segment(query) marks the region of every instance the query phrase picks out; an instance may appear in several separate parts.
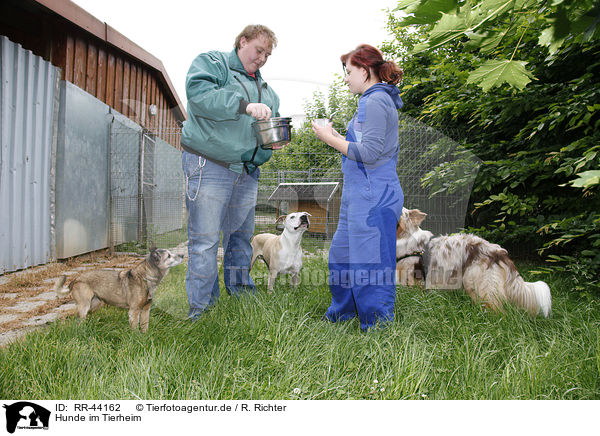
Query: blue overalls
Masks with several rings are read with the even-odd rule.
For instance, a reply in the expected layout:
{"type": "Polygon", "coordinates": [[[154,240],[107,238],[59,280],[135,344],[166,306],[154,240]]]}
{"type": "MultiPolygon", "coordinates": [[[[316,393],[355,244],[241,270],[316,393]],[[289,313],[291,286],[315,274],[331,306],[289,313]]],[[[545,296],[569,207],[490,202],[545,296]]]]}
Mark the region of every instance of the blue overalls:
{"type": "MultiPolygon", "coordinates": [[[[333,322],[346,320],[358,315],[362,329],[366,330],[378,323],[393,321],[395,303],[396,227],[402,211],[403,201],[403,194],[396,171],[398,152],[397,147],[391,158],[372,167],[346,157],[342,156],[343,188],[338,227],[332,241],[329,253],[329,285],[332,296],[332,302],[326,313],[326,317],[333,322]]],[[[361,118],[360,109],[349,125],[345,140],[352,142],[360,142],[361,138],[360,126],[361,118]]]]}

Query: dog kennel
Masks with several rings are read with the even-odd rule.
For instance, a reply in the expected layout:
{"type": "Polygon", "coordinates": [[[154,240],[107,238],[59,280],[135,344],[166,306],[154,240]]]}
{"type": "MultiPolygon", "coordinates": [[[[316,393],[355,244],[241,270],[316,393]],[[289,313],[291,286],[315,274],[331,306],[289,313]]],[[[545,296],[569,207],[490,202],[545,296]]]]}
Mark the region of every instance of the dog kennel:
{"type": "Polygon", "coordinates": [[[317,182],[313,183],[280,183],[267,200],[273,203],[277,211],[277,215],[282,215],[298,211],[304,211],[311,214],[309,232],[313,234],[322,235],[328,238],[332,237],[337,227],[341,197],[340,182],[317,182]]]}

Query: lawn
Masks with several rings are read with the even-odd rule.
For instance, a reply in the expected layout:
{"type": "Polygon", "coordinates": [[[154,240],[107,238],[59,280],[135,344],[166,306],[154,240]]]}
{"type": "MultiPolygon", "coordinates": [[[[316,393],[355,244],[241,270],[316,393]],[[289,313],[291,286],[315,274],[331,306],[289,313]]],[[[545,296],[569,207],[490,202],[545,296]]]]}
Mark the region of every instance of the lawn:
{"type": "MultiPolygon", "coordinates": [[[[570,282],[560,277],[545,277],[553,292],[553,315],[551,319],[535,318],[510,307],[505,314],[488,313],[475,305],[463,292],[428,292],[398,287],[395,321],[388,328],[362,333],[356,320],[334,325],[321,319],[330,301],[326,283],[327,265],[320,257],[305,261],[305,282],[293,290],[280,278],[272,295],[266,292],[264,283],[260,284],[258,294],[235,298],[224,293],[215,307],[196,323],[186,321],[185,264],[174,268],[157,291],[148,334],[130,331],[125,310],[105,307],[81,322],[76,317],[60,321],[0,351],[0,398],[71,399],[399,399],[600,399],[600,301],[596,298],[583,298],[570,292],[570,282]]],[[[261,278],[266,271],[260,262],[252,274],[261,278]]]]}

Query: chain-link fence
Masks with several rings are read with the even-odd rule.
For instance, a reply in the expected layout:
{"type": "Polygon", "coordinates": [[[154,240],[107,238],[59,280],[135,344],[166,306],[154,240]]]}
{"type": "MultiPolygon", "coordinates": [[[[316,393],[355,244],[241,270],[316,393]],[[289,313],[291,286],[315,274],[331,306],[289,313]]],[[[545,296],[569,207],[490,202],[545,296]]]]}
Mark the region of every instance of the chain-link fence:
{"type": "MultiPolygon", "coordinates": [[[[139,243],[145,247],[152,241],[158,246],[173,247],[186,241],[186,217],[183,176],[181,166],[181,152],[158,138],[158,135],[115,122],[111,128],[111,230],[112,245],[139,243]]],[[[305,211],[311,213],[311,227],[303,239],[303,249],[316,253],[326,253],[338,222],[343,179],[341,171],[341,155],[324,146],[318,150],[295,143],[293,153],[286,166],[264,165],[261,169],[255,219],[257,232],[279,233],[281,229],[276,228],[277,217],[295,211],[305,211]],[[312,163],[306,170],[299,170],[299,161],[312,163]]],[[[429,214],[422,227],[438,234],[455,232],[464,225],[471,185],[463,183],[461,190],[430,197],[430,188],[423,188],[423,179],[430,171],[458,158],[469,161],[469,173],[463,176],[474,182],[479,162],[474,155],[457,154],[458,145],[448,134],[427,126],[409,117],[400,116],[400,149],[398,173],[405,197],[404,207],[417,208],[429,214]]],[[[174,131],[169,133],[176,136],[181,131],[174,131]]]]}
{"type": "MultiPolygon", "coordinates": [[[[404,206],[410,209],[417,208],[429,214],[422,226],[436,234],[453,233],[464,227],[470,193],[480,162],[473,154],[461,152],[457,142],[451,138],[455,132],[444,132],[430,127],[410,117],[400,115],[400,150],[397,171],[405,197],[404,206]],[[423,186],[423,181],[427,174],[435,169],[440,170],[456,159],[461,159],[467,169],[459,188],[450,190],[431,197],[431,188],[423,186]]],[[[330,151],[326,145],[319,151],[295,144],[296,149],[284,164],[285,168],[274,168],[271,164],[263,166],[260,178],[258,201],[256,212],[257,232],[276,232],[275,222],[278,216],[296,211],[305,211],[311,213],[311,225],[303,240],[303,247],[309,251],[324,251],[328,249],[331,238],[337,227],[343,179],[341,171],[341,155],[330,151]],[[294,169],[294,162],[311,162],[319,165],[302,171],[294,169]]]]}
{"type": "MultiPolygon", "coordinates": [[[[148,246],[151,241],[159,247],[173,247],[187,241],[183,175],[181,165],[181,152],[159,138],[158,132],[144,130],[114,121],[111,130],[111,164],[110,189],[111,195],[110,228],[111,248],[121,251],[135,249],[137,245],[148,246]]],[[[168,134],[178,135],[181,131],[178,129],[168,134]]]]}
{"type": "Polygon", "coordinates": [[[459,145],[453,138],[457,133],[432,128],[411,117],[400,115],[400,150],[397,168],[399,178],[405,197],[404,206],[409,209],[419,209],[429,215],[421,226],[437,235],[456,232],[464,227],[470,195],[481,161],[472,153],[461,150],[459,145]],[[437,190],[424,185],[424,181],[431,172],[435,172],[437,190]],[[460,165],[451,165],[455,160],[460,160],[460,165]],[[459,180],[458,173],[462,169],[459,180]]]}

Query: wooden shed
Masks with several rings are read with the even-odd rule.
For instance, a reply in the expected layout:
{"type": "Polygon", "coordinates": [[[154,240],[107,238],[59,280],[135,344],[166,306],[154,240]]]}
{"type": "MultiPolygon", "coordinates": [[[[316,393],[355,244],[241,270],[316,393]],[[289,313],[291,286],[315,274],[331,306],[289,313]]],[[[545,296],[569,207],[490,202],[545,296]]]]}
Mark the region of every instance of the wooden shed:
{"type": "Polygon", "coordinates": [[[0,110],[2,115],[0,134],[0,219],[8,230],[0,233],[0,273],[21,269],[110,247],[116,243],[135,241],[144,230],[165,231],[178,230],[183,226],[184,200],[179,137],[186,113],[161,61],[111,27],[68,0],[0,0],[0,67],[2,79],[0,110]]]}
{"type": "Polygon", "coordinates": [[[97,19],[70,0],[1,0],[0,5],[0,33],[61,69],[61,78],[76,85],[141,126],[156,133],[161,139],[180,149],[178,129],[186,117],[186,113],[161,61],[134,43],[107,24],[97,19]]]}
{"type": "Polygon", "coordinates": [[[319,182],[317,183],[280,183],[268,199],[268,201],[273,202],[277,210],[277,215],[282,215],[297,211],[304,211],[311,214],[309,232],[323,235],[329,238],[332,237],[337,227],[341,197],[340,182],[319,182]]]}

